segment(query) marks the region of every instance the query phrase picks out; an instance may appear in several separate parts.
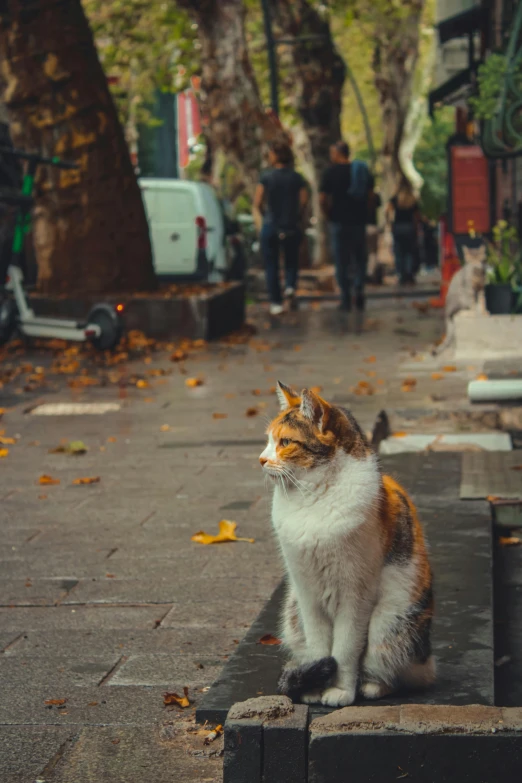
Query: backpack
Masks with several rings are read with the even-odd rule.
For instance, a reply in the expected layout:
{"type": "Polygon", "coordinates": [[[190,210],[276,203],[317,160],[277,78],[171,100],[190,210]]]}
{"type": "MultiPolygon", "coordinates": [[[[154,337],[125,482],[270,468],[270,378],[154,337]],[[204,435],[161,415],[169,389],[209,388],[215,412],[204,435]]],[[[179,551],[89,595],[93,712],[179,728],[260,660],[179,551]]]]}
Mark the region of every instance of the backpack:
{"type": "Polygon", "coordinates": [[[347,193],[353,198],[357,200],[364,201],[368,199],[369,192],[371,188],[371,176],[369,168],[365,162],[358,160],[354,160],[351,164],[351,183],[347,193]]]}

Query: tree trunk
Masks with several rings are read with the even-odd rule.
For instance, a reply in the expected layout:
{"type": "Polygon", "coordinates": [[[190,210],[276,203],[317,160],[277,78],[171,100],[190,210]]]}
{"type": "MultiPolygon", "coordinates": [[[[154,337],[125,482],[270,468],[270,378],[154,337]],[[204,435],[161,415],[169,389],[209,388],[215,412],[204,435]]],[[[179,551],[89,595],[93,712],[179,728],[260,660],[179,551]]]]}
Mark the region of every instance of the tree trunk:
{"type": "Polygon", "coordinates": [[[204,132],[209,139],[214,152],[221,151],[235,165],[249,192],[253,192],[262,163],[262,145],[281,133],[279,126],[264,110],[248,53],[245,29],[246,8],[243,0],[177,0],[177,5],[187,10],[198,25],[198,35],[201,46],[200,56],[202,67],[200,102],[204,132]]]}
{"type": "Polygon", "coordinates": [[[400,16],[395,16],[392,12],[380,15],[375,22],[375,34],[376,44],[373,63],[375,84],[379,94],[382,117],[383,133],[383,143],[381,153],[382,181],[382,191],[385,199],[389,199],[395,191],[404,173],[400,161],[400,150],[411,99],[414,73],[418,57],[419,45],[420,22],[424,6],[424,0],[406,0],[402,4],[400,16]]]}
{"type": "Polygon", "coordinates": [[[60,2],[56,0],[6,0],[0,13],[0,64],[5,85],[4,96],[10,119],[10,130],[14,146],[73,161],[79,165],[79,170],[63,170],[42,166],[39,174],[33,225],[33,234],[38,266],[39,289],[48,293],[94,293],[150,289],[154,282],[148,227],[139,189],[121,128],[94,45],[91,33],[79,0],[60,2]]]}
{"type": "MultiPolygon", "coordinates": [[[[327,14],[316,9],[309,0],[269,0],[273,19],[283,40],[291,40],[290,51],[295,71],[296,91],[296,106],[308,140],[310,160],[312,164],[312,176],[311,185],[316,203],[322,174],[329,162],[329,147],[341,138],[341,128],[340,119],[342,103],[342,93],[346,72],[345,64],[333,41],[327,14]]],[[[319,238],[315,261],[324,261],[327,254],[324,223],[320,214],[316,213],[319,238]]]]}

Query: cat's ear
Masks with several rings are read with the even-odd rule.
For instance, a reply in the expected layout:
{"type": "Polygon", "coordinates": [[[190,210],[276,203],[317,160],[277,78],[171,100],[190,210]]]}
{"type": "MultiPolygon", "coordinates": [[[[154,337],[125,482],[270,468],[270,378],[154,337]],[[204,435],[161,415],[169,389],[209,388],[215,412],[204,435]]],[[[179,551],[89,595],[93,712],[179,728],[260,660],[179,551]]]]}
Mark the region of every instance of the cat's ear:
{"type": "Polygon", "coordinates": [[[295,407],[299,402],[299,398],[297,394],[289,387],[279,381],[278,380],[276,390],[277,394],[280,404],[281,409],[284,410],[289,407],[295,407]]]}
{"type": "Polygon", "coordinates": [[[327,402],[311,391],[303,389],[301,397],[301,405],[300,410],[302,415],[308,419],[322,431],[326,426],[330,407],[327,402]]]}

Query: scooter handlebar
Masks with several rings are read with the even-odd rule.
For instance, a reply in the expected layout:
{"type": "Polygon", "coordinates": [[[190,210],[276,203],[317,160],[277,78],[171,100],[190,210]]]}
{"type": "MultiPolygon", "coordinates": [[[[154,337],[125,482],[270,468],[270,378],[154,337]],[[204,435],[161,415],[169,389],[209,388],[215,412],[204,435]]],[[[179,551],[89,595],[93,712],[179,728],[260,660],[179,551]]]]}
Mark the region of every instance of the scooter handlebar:
{"type": "Polygon", "coordinates": [[[78,169],[79,165],[70,161],[65,161],[56,156],[51,158],[49,157],[42,156],[36,153],[31,153],[16,149],[2,146],[0,146],[0,153],[39,164],[44,165],[50,165],[64,169],[78,169]]]}

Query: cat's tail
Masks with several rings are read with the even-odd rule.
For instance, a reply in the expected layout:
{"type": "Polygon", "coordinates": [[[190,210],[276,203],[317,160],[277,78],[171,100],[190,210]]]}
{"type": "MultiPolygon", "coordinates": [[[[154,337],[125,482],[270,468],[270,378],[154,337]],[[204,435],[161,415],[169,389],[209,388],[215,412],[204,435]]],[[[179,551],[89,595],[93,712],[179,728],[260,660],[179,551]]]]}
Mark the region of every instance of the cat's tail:
{"type": "Polygon", "coordinates": [[[278,683],[278,692],[289,697],[294,701],[299,700],[303,694],[318,690],[322,690],[328,686],[330,682],[337,672],[338,666],[337,662],[334,657],[330,656],[293,668],[285,668],[282,673],[278,683]]]}
{"type": "Polygon", "coordinates": [[[441,343],[433,348],[431,353],[434,357],[440,354],[448,348],[454,344],[455,338],[455,327],[452,318],[448,322],[448,323],[446,336],[441,343]]]}

